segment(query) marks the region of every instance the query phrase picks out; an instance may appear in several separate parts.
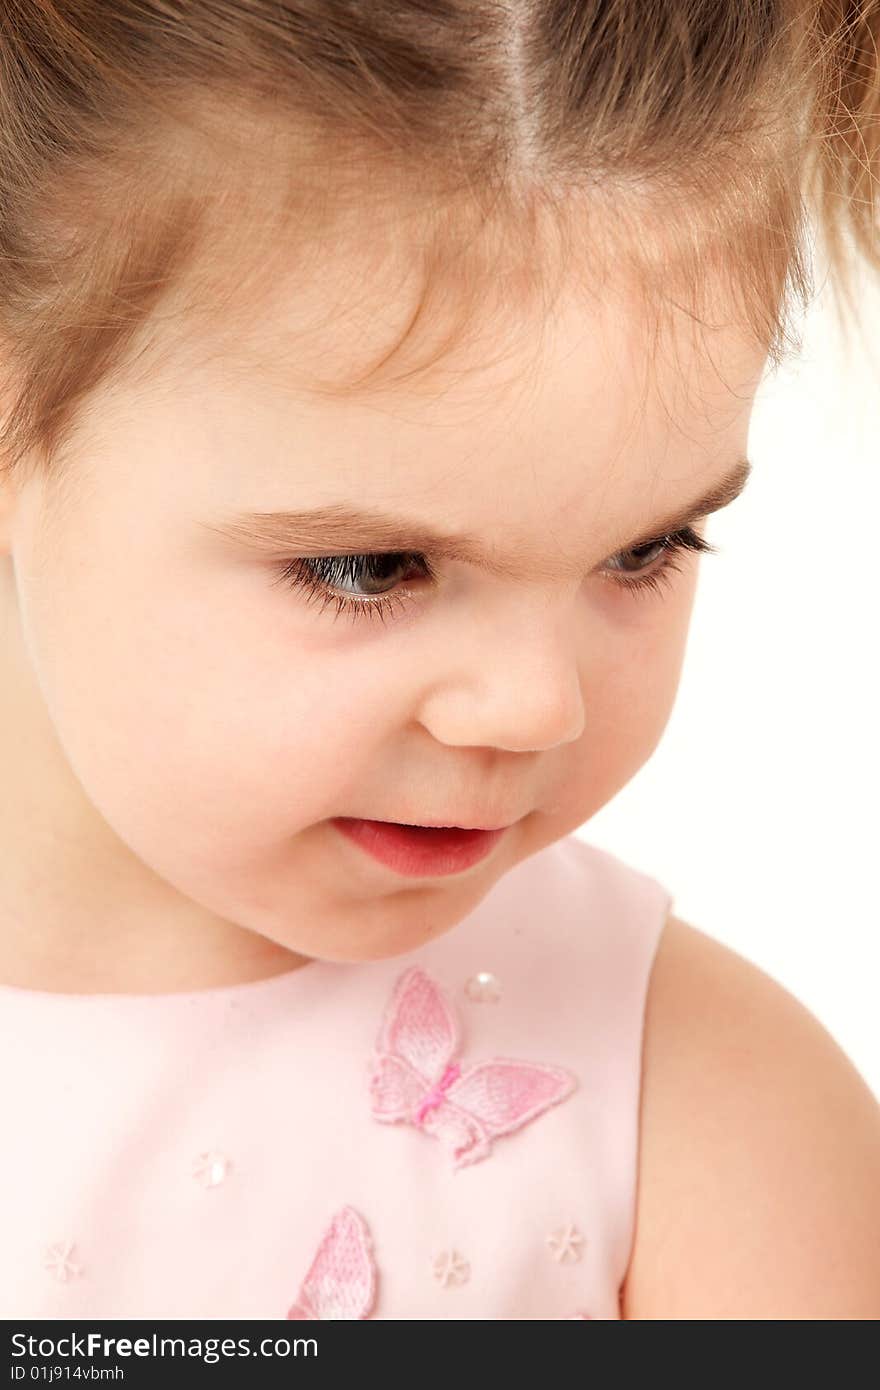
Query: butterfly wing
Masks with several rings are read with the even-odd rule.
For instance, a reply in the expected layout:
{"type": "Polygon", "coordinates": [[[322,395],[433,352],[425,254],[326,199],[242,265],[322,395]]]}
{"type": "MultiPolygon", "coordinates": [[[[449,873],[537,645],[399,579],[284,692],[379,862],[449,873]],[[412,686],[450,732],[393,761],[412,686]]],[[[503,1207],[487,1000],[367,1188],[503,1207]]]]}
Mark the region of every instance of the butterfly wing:
{"type": "Polygon", "coordinates": [[[377,1044],[369,1065],[372,1112],[377,1119],[390,1122],[412,1119],[429,1087],[442,1075],[457,1046],[458,1037],[456,1020],[449,1004],[440,989],[422,969],[413,966],[399,977],[382,1021],[377,1044]]]}
{"type": "Polygon", "coordinates": [[[287,1320],[317,1320],[318,1316],[305,1301],[301,1303],[294,1303],[287,1312],[287,1320]]]}
{"type": "Polygon", "coordinates": [[[369,1087],[373,1114],[376,1119],[392,1123],[409,1119],[423,1096],[425,1089],[424,1083],[414,1069],[405,1061],[392,1055],[376,1053],[369,1063],[369,1087]]]}
{"type": "Polygon", "coordinates": [[[564,1069],[512,1059],[497,1058],[467,1067],[446,1092],[448,1102],[463,1111],[483,1128],[487,1136],[496,1137],[516,1130],[568,1096],[577,1086],[576,1078],[564,1069]]]}
{"type": "Polygon", "coordinates": [[[390,1054],[407,1062],[423,1079],[426,1086],[437,1081],[457,1050],[458,1042],[458,1028],[455,1016],[441,988],[420,967],[412,967],[400,976],[382,1021],[377,1046],[378,1054],[390,1054]]]}
{"type": "Polygon", "coordinates": [[[353,1208],[345,1206],[334,1215],[322,1238],[313,1261],[299,1291],[297,1299],[288,1311],[287,1318],[297,1320],[364,1319],[368,1317],[375,1298],[376,1272],[369,1232],[364,1220],[353,1208]]]}

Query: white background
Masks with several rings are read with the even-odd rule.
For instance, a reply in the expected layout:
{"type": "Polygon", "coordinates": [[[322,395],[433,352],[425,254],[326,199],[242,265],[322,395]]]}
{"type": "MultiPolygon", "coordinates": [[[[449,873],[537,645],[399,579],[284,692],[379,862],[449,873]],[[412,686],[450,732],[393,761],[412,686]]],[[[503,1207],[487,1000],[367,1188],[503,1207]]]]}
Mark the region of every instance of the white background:
{"type": "Polygon", "coordinates": [[[721,552],[704,558],[678,702],[657,751],[625,788],[576,833],[662,881],[674,897],[673,912],[752,961],[801,1000],[830,1032],[880,1099],[880,832],[877,804],[880,702],[880,275],[860,271],[862,323],[851,328],[849,346],[835,317],[825,269],[816,252],[816,295],[806,317],[797,320],[804,348],[775,372],[767,368],[751,420],[748,452],[754,471],[742,497],[708,522],[706,536],[721,552]]]}

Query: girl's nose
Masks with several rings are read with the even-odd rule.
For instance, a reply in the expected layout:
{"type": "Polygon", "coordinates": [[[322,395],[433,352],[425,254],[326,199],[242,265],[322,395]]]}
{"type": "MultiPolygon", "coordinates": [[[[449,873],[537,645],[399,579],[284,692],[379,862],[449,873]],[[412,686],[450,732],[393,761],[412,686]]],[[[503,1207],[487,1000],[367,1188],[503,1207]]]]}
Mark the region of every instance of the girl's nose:
{"type": "Polygon", "coordinates": [[[433,663],[430,684],[423,691],[418,719],[438,742],[459,746],[481,746],[521,752],[543,751],[577,741],[584,731],[585,719],[578,645],[567,610],[551,619],[546,606],[514,604],[505,607],[505,618],[474,630],[433,663]]]}

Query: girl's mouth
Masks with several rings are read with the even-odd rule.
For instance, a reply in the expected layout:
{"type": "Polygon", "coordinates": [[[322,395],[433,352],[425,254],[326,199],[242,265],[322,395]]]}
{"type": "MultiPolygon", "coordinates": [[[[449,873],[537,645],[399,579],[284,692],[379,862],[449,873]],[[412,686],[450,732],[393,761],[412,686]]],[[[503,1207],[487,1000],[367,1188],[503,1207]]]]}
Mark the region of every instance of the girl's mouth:
{"type": "Polygon", "coordinates": [[[434,828],[402,825],[397,823],[338,817],[331,822],[346,836],[374,858],[396,872],[406,876],[437,876],[463,872],[486,857],[510,827],[493,830],[468,830],[457,828],[434,828]]]}

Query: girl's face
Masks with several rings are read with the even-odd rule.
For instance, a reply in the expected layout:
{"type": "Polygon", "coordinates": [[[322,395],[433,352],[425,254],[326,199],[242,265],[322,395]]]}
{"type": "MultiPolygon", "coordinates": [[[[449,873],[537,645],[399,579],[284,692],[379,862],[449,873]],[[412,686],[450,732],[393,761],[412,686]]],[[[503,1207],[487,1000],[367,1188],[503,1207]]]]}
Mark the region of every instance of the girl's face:
{"type": "MultiPolygon", "coordinates": [[[[322,378],[374,361],[399,313],[391,299],[357,318],[330,314],[308,340],[291,330],[309,308],[279,287],[270,309],[254,319],[247,336],[169,352],[148,381],[120,380],[94,401],[72,448],[63,489],[35,479],[8,495],[3,527],[0,747],[11,793],[2,817],[3,923],[15,921],[21,961],[52,963],[61,988],[191,989],[277,973],[311,957],[358,962],[408,951],[453,927],[510,867],[583,824],[633,777],[655,749],[674,705],[697,575],[697,554],[683,550],[665,575],[657,574],[670,553],[649,542],[741,465],[765,353],[733,327],[697,331],[686,316],[652,340],[635,300],[562,293],[552,315],[516,307],[502,342],[497,324],[419,388],[342,404],[312,393],[296,376],[296,361],[315,361],[322,378]],[[408,879],[379,864],[332,825],[335,817],[510,827],[487,858],[461,874],[408,879]],[[352,615],[285,581],[284,570],[323,579],[354,602],[382,592],[394,606],[352,615]],[[399,528],[313,520],[300,514],[337,508],[400,518],[399,528]],[[239,519],[253,513],[295,513],[260,544],[239,519]],[[303,558],[398,551],[373,564],[303,565],[303,558]],[[454,555],[423,545],[426,530],[460,539],[454,555]]],[[[14,982],[13,948],[6,942],[4,978],[14,982]]]]}

